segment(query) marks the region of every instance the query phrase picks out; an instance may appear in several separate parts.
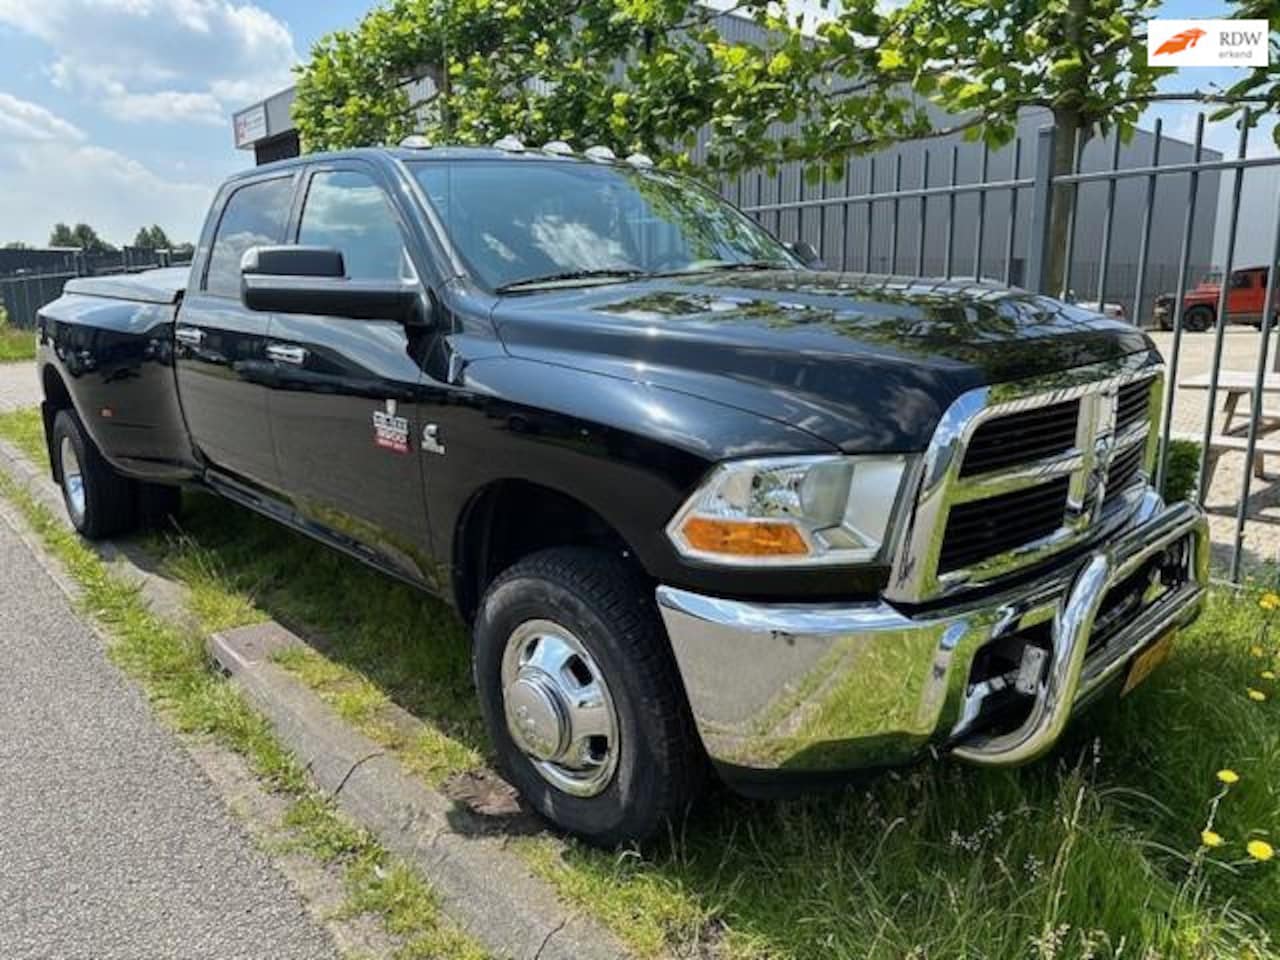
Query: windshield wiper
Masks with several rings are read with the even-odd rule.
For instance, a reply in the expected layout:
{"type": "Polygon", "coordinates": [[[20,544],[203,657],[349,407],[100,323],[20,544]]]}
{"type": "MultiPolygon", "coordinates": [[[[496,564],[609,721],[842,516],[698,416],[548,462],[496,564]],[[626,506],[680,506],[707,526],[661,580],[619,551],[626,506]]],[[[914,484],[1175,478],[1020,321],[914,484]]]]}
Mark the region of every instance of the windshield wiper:
{"type": "Polygon", "coordinates": [[[598,278],[626,278],[647,275],[645,271],[635,268],[599,268],[568,271],[523,279],[503,284],[495,289],[498,294],[522,288],[564,281],[598,278]]]}
{"type": "Polygon", "coordinates": [[[705,269],[716,271],[751,270],[768,269],[793,269],[793,265],[780,261],[756,260],[752,261],[727,262],[710,266],[705,269]]]}

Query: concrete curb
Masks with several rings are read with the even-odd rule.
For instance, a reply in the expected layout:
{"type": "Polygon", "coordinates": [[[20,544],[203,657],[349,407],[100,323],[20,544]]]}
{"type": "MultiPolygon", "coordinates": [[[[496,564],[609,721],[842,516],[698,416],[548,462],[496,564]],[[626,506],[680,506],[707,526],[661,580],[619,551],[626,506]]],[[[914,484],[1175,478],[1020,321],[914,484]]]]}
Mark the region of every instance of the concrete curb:
{"type": "Polygon", "coordinates": [[[271,659],[278,650],[304,642],[279,624],[265,623],[215,635],[210,642],[212,654],[271,721],[279,736],[308,768],[313,777],[353,819],[373,830],[388,849],[419,867],[439,891],[447,912],[472,934],[500,955],[521,958],[562,958],[566,960],[604,960],[628,955],[612,935],[560,902],[545,883],[531,874],[521,860],[503,849],[504,837],[479,833],[475,815],[404,772],[399,762],[370,740],[347,726],[329,706],[271,659]]]}
{"type": "MultiPolygon", "coordinates": [[[[278,649],[305,642],[279,624],[271,621],[212,636],[209,652],[274,726],[278,736],[308,769],[314,779],[353,820],[371,830],[388,849],[419,868],[436,890],[448,915],[496,956],[528,960],[620,960],[631,955],[613,934],[559,900],[550,885],[534,875],[519,857],[504,849],[505,837],[483,830],[478,816],[406,773],[396,759],[344,723],[330,707],[270,659],[278,649]]],[[[129,545],[102,543],[95,546],[116,573],[137,584],[155,612],[164,618],[189,623],[184,587],[147,568],[145,555],[129,545]]],[[[12,444],[0,439],[0,468],[21,488],[69,525],[60,494],[45,473],[12,444]]],[[[79,589],[45,553],[40,542],[22,537],[67,595],[79,597],[79,589]]]]}

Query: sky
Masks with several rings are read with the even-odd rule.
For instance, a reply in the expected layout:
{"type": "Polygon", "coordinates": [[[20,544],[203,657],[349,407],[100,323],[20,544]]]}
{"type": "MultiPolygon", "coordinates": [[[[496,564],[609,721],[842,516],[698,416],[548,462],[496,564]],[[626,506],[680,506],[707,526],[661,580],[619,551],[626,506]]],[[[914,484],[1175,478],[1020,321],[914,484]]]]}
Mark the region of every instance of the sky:
{"type": "MultiPolygon", "coordinates": [[[[290,84],[292,68],[321,36],[334,29],[352,25],[373,5],[367,0],[0,0],[0,239],[44,243],[54,222],[88,221],[113,243],[129,242],[140,226],[159,223],[174,241],[194,240],[215,187],[226,175],[252,164],[252,154],[233,149],[230,114],[290,84]]],[[[1167,134],[1191,139],[1195,108],[1166,105],[1150,112],[1143,125],[1162,115],[1167,134]]],[[[1171,18],[1225,15],[1226,4],[1212,0],[1168,0],[1160,14],[1171,18]]],[[[1232,70],[1195,69],[1164,81],[1169,89],[1234,81],[1232,70]]],[[[1237,135],[1228,123],[1210,127],[1206,143],[1231,155],[1237,135]]],[[[1251,153],[1276,151],[1268,131],[1254,134],[1251,153]]],[[[819,0],[791,0],[794,7],[821,16],[819,0]]]]}

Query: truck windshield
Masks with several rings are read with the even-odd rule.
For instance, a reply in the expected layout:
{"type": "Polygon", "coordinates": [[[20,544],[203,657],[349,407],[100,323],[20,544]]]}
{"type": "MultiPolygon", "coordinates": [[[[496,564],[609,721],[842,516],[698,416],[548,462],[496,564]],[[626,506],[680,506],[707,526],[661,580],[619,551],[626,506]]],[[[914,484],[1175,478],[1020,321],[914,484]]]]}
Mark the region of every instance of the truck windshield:
{"type": "Polygon", "coordinates": [[[491,290],[501,291],[544,286],[617,281],[638,276],[763,266],[793,269],[800,265],[782,245],[743,214],[708,191],[669,174],[621,165],[535,160],[420,162],[410,165],[460,255],[477,278],[491,290]]]}

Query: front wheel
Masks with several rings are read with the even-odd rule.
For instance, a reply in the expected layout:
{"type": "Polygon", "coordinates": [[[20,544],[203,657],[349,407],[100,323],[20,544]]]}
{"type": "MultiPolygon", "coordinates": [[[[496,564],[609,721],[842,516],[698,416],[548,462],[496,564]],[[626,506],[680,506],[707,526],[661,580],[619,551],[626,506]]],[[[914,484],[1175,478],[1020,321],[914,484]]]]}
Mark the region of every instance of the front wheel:
{"type": "Polygon", "coordinates": [[[482,709],[502,772],[541,815],[568,832],[603,847],[647,839],[682,816],[699,791],[706,766],[648,583],[619,559],[599,550],[557,547],[526,557],[497,578],[485,594],[475,625],[474,672],[482,709]]]}
{"type": "Polygon", "coordinates": [[[76,413],[68,408],[58,412],[53,422],[51,444],[55,468],[68,514],[77,531],[88,539],[101,539],[125,532],[135,527],[137,518],[133,486],[129,480],[116,472],[106,461],[85,431],[76,413]]]}
{"type": "Polygon", "coordinates": [[[1184,315],[1184,327],[1187,331],[1196,332],[1201,332],[1209,329],[1214,325],[1215,319],[1214,311],[1207,307],[1199,306],[1188,309],[1184,315]]]}

